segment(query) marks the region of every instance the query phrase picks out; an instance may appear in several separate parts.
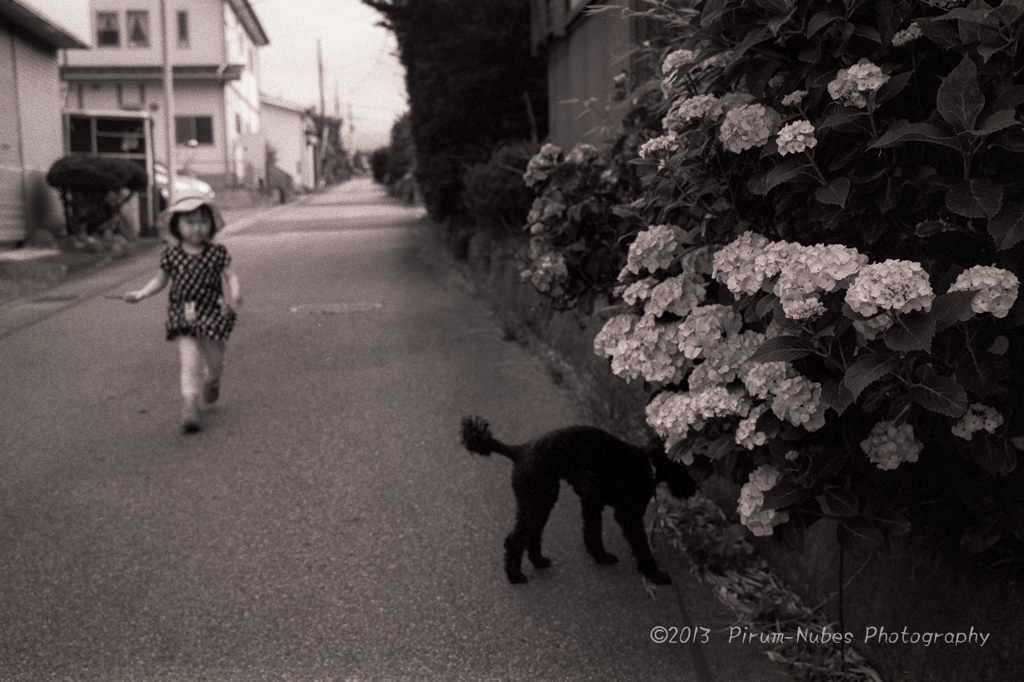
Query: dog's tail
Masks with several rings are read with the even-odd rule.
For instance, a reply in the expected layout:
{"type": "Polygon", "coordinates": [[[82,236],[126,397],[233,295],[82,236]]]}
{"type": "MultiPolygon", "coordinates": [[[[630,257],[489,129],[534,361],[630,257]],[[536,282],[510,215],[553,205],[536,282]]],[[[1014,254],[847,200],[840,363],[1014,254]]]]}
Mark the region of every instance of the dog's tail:
{"type": "Polygon", "coordinates": [[[471,452],[481,455],[487,456],[494,452],[504,455],[514,460],[518,452],[518,448],[502,443],[493,437],[487,421],[477,416],[467,417],[462,418],[461,431],[461,441],[464,447],[471,452]]]}

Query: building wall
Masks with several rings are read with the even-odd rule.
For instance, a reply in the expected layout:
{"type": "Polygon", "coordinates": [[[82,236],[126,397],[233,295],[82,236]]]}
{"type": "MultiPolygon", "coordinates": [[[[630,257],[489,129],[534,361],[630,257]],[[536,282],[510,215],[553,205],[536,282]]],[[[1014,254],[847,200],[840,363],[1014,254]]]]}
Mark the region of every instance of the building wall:
{"type": "MultiPolygon", "coordinates": [[[[630,67],[631,30],[630,21],[617,11],[607,11],[592,15],[581,15],[567,28],[564,36],[548,44],[549,140],[567,150],[579,142],[598,143],[618,130],[623,112],[620,104],[613,101],[613,78],[630,67]]],[[[607,3],[628,7],[630,0],[611,0],[607,3]]]]}
{"type": "Polygon", "coordinates": [[[57,192],[46,183],[45,177],[51,165],[63,155],[59,73],[55,50],[30,39],[5,19],[0,18],[0,137],[0,243],[18,242],[27,238],[34,230],[43,229],[56,233],[62,230],[63,212],[57,192]]]}
{"type": "Polygon", "coordinates": [[[264,140],[276,151],[276,165],[291,176],[296,188],[313,189],[315,184],[313,173],[313,148],[306,145],[305,127],[305,116],[299,111],[264,102],[261,113],[264,140]]]}
{"type": "MultiPolygon", "coordinates": [[[[90,0],[90,27],[93,50],[69,52],[67,62],[71,66],[104,66],[112,64],[128,66],[157,66],[163,63],[161,33],[160,0],[90,0]],[[126,11],[148,11],[150,39],[148,47],[128,46],[126,38],[126,11]],[[116,12],[119,19],[121,42],[119,47],[102,47],[97,39],[97,16],[98,12],[116,12]]],[[[221,30],[223,0],[167,0],[170,19],[170,55],[174,64],[183,65],[221,64],[227,62],[224,30],[221,30]],[[178,45],[176,20],[178,11],[188,12],[189,41],[187,46],[178,45]]]]}
{"type": "MultiPolygon", "coordinates": [[[[175,116],[210,116],[213,122],[213,143],[191,147],[175,143],[178,170],[204,178],[216,187],[244,184],[256,187],[263,175],[264,151],[260,141],[259,74],[258,49],[228,3],[223,0],[168,0],[170,58],[175,67],[202,66],[210,70],[235,65],[243,66],[238,80],[200,79],[176,76],[174,84],[175,116]],[[179,45],[177,19],[178,11],[188,12],[188,46],[179,45]]],[[[70,67],[163,67],[159,0],[91,0],[90,20],[93,40],[97,47],[85,53],[67,53],[66,65],[70,67]],[[148,48],[128,46],[127,11],[149,12],[150,39],[148,48]],[[119,47],[100,47],[97,19],[100,12],[117,13],[121,35],[119,47]]],[[[71,83],[65,99],[66,110],[147,110],[154,115],[154,157],[166,164],[167,135],[162,80],[151,75],[144,78],[71,83]]]]}

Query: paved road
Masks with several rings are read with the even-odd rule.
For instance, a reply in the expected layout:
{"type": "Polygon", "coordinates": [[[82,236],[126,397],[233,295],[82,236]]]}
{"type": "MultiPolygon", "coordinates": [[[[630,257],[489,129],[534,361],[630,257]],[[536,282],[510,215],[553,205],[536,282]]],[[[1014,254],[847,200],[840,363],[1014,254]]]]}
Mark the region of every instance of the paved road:
{"type": "MultiPolygon", "coordinates": [[[[418,211],[397,205],[367,181],[354,181],[303,203],[270,210],[231,225],[224,235],[247,298],[230,345],[221,402],[206,414],[206,429],[192,437],[180,434],[175,348],[162,340],[163,296],[132,306],[103,296],[140,286],[157,267],[152,253],[0,309],[0,681],[170,681],[694,680],[685,647],[652,644],[651,627],[679,625],[674,592],[663,587],[648,597],[629,560],[612,567],[595,567],[582,550],[577,499],[564,491],[545,536],[554,567],[540,573],[527,568],[530,584],[510,587],[501,571],[501,541],[513,521],[508,460],[470,456],[457,443],[458,418],[471,411],[490,418],[499,436],[515,441],[575,421],[572,400],[552,385],[540,363],[503,337],[489,313],[443,266],[424,256],[418,211]]],[[[717,630],[707,651],[719,681],[782,679],[753,649],[724,643],[729,619],[697,587],[682,579],[692,616],[717,630]]],[[[610,518],[606,544],[625,560],[629,552],[610,518]]]]}

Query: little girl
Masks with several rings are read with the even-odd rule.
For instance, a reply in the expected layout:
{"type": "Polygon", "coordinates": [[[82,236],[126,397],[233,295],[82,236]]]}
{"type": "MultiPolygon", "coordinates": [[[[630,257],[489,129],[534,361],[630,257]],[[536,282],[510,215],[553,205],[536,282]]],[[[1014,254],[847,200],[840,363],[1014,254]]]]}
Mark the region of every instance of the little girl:
{"type": "Polygon", "coordinates": [[[199,396],[210,404],[218,400],[225,346],[236,319],[235,309],[241,305],[241,294],[238,279],[229,268],[230,257],[225,247],[211,241],[221,222],[215,208],[202,197],[183,197],[168,208],[170,213],[169,230],[179,244],[165,248],[160,261],[160,272],[142,288],[123,295],[126,301],[134,303],[159,292],[170,282],[167,328],[167,340],[178,340],[181,364],[182,428],[185,433],[193,433],[201,429],[199,417],[199,396]]]}

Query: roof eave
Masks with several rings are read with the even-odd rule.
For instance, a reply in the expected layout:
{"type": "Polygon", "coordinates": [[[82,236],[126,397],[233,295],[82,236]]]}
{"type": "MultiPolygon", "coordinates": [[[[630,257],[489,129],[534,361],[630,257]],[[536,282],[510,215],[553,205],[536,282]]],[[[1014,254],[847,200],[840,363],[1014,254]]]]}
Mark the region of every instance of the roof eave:
{"type": "Polygon", "coordinates": [[[29,33],[36,38],[55,48],[72,49],[85,49],[91,46],[80,39],[29,8],[13,0],[0,0],[0,15],[8,17],[13,23],[29,33]]]}

